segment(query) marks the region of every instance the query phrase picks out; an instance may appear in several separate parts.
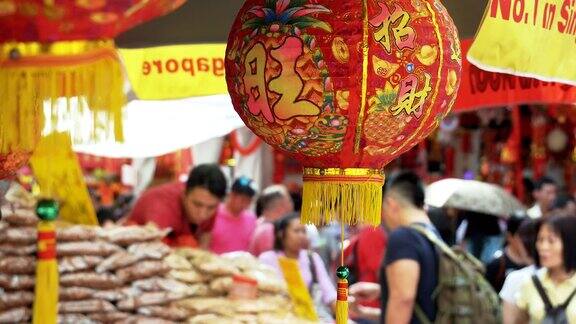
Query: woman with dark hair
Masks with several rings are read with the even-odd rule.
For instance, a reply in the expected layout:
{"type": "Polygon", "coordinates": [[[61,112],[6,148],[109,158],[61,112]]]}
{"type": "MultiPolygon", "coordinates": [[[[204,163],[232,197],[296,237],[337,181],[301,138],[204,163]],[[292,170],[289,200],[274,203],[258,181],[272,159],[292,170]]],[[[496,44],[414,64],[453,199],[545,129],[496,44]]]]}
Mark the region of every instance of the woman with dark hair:
{"type": "Polygon", "coordinates": [[[535,275],[522,286],[516,304],[520,311],[514,323],[576,323],[576,302],[573,302],[573,298],[576,293],[576,247],[576,217],[554,217],[544,220],[538,234],[536,244],[539,260],[543,270],[535,275]],[[564,308],[564,316],[562,320],[557,317],[553,318],[549,316],[554,312],[559,313],[557,307],[564,308]]]}
{"type": "Polygon", "coordinates": [[[332,311],[335,307],[336,295],[336,291],[330,277],[327,272],[325,265],[318,254],[306,249],[307,241],[306,227],[300,221],[300,215],[297,213],[292,213],[275,222],[275,235],[274,250],[262,253],[259,258],[262,262],[271,266],[277,270],[279,276],[283,278],[294,276],[294,273],[285,273],[281,265],[285,259],[296,261],[298,265],[299,274],[309,293],[311,298],[315,305],[317,315],[322,320],[329,320],[332,316],[332,311]]]}
{"type": "Polygon", "coordinates": [[[502,288],[498,294],[502,300],[503,312],[503,324],[513,324],[518,315],[519,310],[516,304],[518,294],[524,283],[530,279],[532,275],[536,274],[540,266],[536,249],[536,242],[538,233],[542,223],[540,219],[531,219],[526,217],[517,230],[517,233],[525,250],[528,254],[531,261],[530,265],[521,269],[512,272],[507,275],[502,288]]]}

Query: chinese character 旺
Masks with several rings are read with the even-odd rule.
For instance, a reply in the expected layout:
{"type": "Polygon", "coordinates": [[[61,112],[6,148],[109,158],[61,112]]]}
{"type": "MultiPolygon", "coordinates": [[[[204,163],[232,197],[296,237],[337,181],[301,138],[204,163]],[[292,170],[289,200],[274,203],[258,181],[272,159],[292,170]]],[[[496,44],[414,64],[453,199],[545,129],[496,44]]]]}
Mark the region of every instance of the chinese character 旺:
{"type": "Polygon", "coordinates": [[[286,120],[298,116],[317,116],[320,112],[319,107],[312,103],[306,100],[300,100],[299,97],[304,87],[304,83],[300,76],[296,72],[297,59],[303,55],[303,44],[301,39],[296,37],[287,37],[285,41],[280,47],[276,48],[271,51],[271,56],[282,65],[281,74],[276,78],[270,81],[269,86],[270,90],[281,95],[279,100],[274,105],[274,113],[279,119],[286,120]]]}
{"type": "Polygon", "coordinates": [[[267,54],[263,44],[261,43],[257,43],[248,51],[245,60],[245,74],[243,78],[246,93],[248,94],[248,103],[247,103],[250,113],[256,116],[261,113],[267,122],[274,122],[274,117],[267,98],[266,89],[266,82],[265,75],[267,54]]]}
{"type": "Polygon", "coordinates": [[[392,37],[397,48],[401,50],[405,48],[414,48],[414,42],[416,35],[414,29],[408,25],[410,21],[410,15],[397,4],[394,4],[394,11],[391,13],[388,7],[385,3],[378,1],[378,4],[380,8],[380,13],[370,20],[370,24],[377,29],[373,37],[384,46],[385,50],[389,53],[391,53],[392,45],[392,37]]]}
{"type": "Polygon", "coordinates": [[[391,108],[391,112],[395,117],[404,111],[407,115],[413,114],[417,118],[421,117],[423,110],[423,106],[431,89],[430,82],[431,78],[429,74],[425,74],[425,80],[424,85],[421,90],[417,91],[418,85],[418,78],[413,74],[409,74],[406,78],[402,80],[398,100],[398,104],[392,107],[391,108]]]}
{"type": "Polygon", "coordinates": [[[265,75],[266,69],[266,62],[268,55],[264,46],[260,43],[253,46],[246,55],[245,64],[246,73],[243,79],[245,88],[249,98],[248,103],[249,111],[254,115],[258,115],[261,113],[268,122],[274,122],[276,117],[280,119],[285,120],[298,116],[314,116],[320,114],[320,108],[307,100],[300,100],[299,97],[304,87],[304,83],[296,71],[297,60],[303,55],[303,45],[301,40],[296,37],[288,37],[281,46],[274,48],[270,51],[270,56],[281,65],[281,72],[267,84],[265,75]],[[274,104],[271,109],[268,99],[267,92],[268,90],[280,95],[279,99],[274,104]]]}

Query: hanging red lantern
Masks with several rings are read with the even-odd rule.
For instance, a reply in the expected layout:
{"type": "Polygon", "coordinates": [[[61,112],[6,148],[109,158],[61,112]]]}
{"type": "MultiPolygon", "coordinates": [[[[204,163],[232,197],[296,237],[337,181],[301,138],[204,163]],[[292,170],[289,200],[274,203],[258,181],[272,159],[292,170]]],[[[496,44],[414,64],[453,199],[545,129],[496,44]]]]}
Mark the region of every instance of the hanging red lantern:
{"type": "MultiPolygon", "coordinates": [[[[121,1],[103,0],[1,0],[0,5],[0,98],[0,159],[12,160],[12,156],[21,154],[30,155],[38,143],[42,129],[55,130],[71,122],[75,141],[82,142],[101,140],[122,140],[122,107],[125,102],[123,73],[115,50],[113,38],[138,24],[167,13],[183,4],[186,0],[125,0],[121,1]],[[48,111],[49,118],[44,119],[44,111],[48,111]]],[[[0,162],[0,174],[8,172],[7,163],[0,162]]]]}
{"type": "Polygon", "coordinates": [[[182,5],[187,0],[125,0],[121,1],[107,0],[29,0],[25,1],[17,0],[2,0],[0,6],[0,42],[37,42],[46,44],[59,41],[106,39],[111,39],[123,32],[139,24],[172,11],[182,5]]]}
{"type": "Polygon", "coordinates": [[[229,91],[235,108],[248,127],[270,145],[292,154],[304,165],[304,194],[303,219],[308,222],[325,223],[337,218],[347,223],[362,222],[376,225],[380,222],[381,190],[384,178],[381,168],[428,136],[448,113],[455,100],[460,79],[461,63],[460,46],[455,25],[442,4],[436,0],[328,0],[320,2],[311,0],[248,0],[240,11],[232,28],[227,48],[226,73],[229,91]]]}

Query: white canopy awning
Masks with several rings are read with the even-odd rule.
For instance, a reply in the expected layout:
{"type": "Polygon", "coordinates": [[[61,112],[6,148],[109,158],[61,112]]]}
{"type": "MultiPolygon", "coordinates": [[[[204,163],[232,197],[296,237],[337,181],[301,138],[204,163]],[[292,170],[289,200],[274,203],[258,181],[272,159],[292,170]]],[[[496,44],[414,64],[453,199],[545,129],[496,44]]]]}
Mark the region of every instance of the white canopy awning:
{"type": "Polygon", "coordinates": [[[161,101],[151,101],[135,100],[130,102],[125,109],[124,122],[124,131],[125,139],[124,143],[103,143],[83,145],[74,145],[74,151],[112,158],[142,158],[162,155],[201,143],[213,138],[223,136],[234,130],[245,126],[234,110],[229,95],[214,95],[216,96],[196,97],[179,100],[161,101]]]}

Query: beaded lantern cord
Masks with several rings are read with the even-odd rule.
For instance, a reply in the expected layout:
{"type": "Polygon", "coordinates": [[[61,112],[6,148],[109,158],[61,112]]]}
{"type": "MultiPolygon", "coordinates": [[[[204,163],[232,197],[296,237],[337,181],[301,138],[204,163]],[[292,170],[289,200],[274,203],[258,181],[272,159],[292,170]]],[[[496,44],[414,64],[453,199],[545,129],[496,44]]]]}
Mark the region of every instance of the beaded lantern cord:
{"type": "Polygon", "coordinates": [[[35,283],[35,295],[33,309],[33,324],[56,324],[58,317],[59,272],[58,271],[58,263],[56,257],[56,235],[54,222],[58,215],[59,209],[57,201],[49,199],[43,199],[38,201],[36,209],[36,213],[40,220],[37,226],[38,233],[37,248],[37,261],[35,283]]]}

